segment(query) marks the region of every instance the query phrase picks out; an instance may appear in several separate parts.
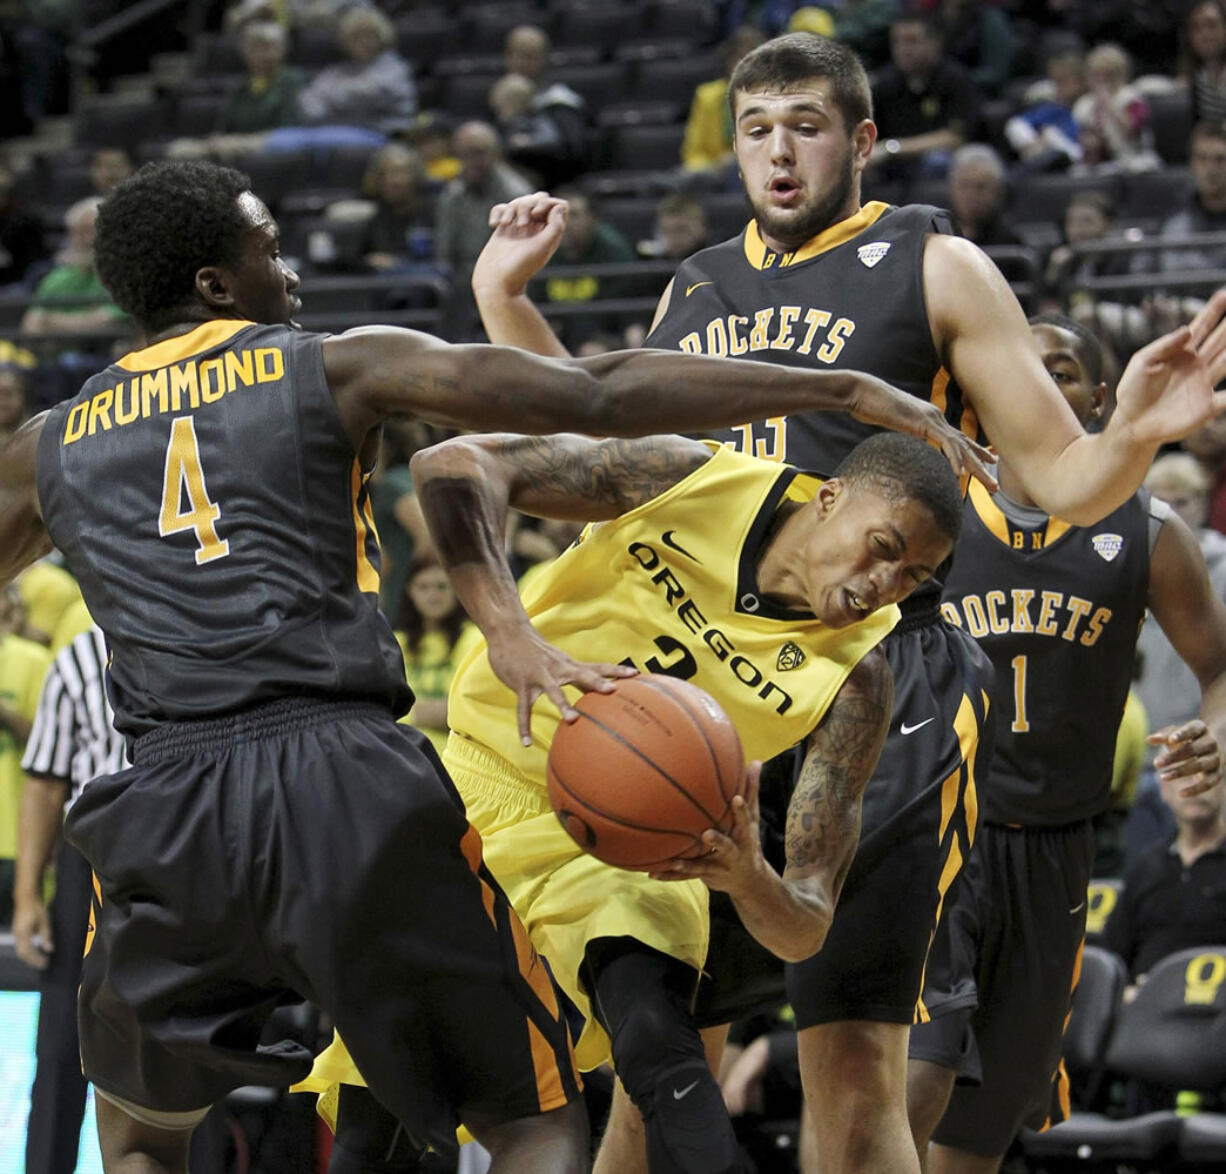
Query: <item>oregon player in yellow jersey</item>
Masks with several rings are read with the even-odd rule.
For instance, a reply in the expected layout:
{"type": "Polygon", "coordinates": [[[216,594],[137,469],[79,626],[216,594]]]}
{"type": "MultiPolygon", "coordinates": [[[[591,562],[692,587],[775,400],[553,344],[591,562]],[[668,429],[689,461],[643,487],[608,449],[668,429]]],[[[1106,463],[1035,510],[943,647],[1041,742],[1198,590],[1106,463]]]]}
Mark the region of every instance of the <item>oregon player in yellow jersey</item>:
{"type": "Polygon", "coordinates": [[[577,1046],[581,1067],[612,1057],[622,1082],[644,1115],[652,1174],[680,1171],[708,1174],[738,1169],[737,1147],[690,1008],[707,944],[707,887],[728,892],[750,934],[780,958],[805,958],[822,946],[858,835],[860,797],[890,722],[892,677],[876,646],[898,618],[894,605],[931,574],[949,550],[960,518],[959,486],[936,451],[907,437],[883,434],[857,447],[835,478],[822,482],[789,468],[676,436],[636,442],[478,437],[457,440],[417,455],[412,468],[426,517],[462,601],[489,639],[458,668],[448,710],[453,731],[445,758],[483,842],[484,855],[560,985],[589,1020],[577,1046]],[[548,806],[545,757],[557,721],[574,715],[563,689],[577,660],[593,656],[691,680],[711,693],[732,716],[750,756],[765,757],[804,740],[807,754],[789,813],[787,866],[781,876],[765,863],[758,843],[755,800],[739,806],[732,836],[708,832],[711,855],[652,876],[613,868],[581,852],[548,806]],[[508,504],[531,513],[593,520],[579,541],[534,582],[521,605],[505,561],[501,536],[508,504]],[[542,642],[552,646],[547,671],[540,671],[542,642]],[[542,691],[554,702],[532,707],[542,691]]]}

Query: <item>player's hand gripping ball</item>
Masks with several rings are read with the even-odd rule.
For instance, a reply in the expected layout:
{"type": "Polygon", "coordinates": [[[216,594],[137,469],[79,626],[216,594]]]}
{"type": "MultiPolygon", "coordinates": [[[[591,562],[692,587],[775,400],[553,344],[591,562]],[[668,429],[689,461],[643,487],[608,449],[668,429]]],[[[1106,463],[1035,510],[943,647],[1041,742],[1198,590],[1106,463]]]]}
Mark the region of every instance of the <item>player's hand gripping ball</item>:
{"type": "Polygon", "coordinates": [[[559,725],[548,755],[547,778],[550,801],[561,823],[579,845],[606,863],[629,869],[648,870],[674,859],[704,854],[701,834],[710,827],[728,833],[733,825],[732,799],[744,790],[745,766],[738,732],[716,701],[696,686],[663,675],[649,674],[617,681],[612,693],[586,693],[576,704],[579,720],[559,725]]]}

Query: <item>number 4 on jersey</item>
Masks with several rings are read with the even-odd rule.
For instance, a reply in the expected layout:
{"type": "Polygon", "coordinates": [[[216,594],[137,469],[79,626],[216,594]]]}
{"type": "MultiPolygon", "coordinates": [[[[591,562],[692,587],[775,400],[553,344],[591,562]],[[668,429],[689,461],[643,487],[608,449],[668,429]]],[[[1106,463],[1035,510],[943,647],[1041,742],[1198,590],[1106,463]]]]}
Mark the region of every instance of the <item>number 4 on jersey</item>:
{"type": "Polygon", "coordinates": [[[194,530],[199,547],[195,554],[197,566],[229,554],[229,542],[218,537],[216,524],[221,512],[219,507],[209,498],[203,472],[193,418],[189,416],[174,418],[166,454],[162,501],[159,522],[159,535],[165,537],[187,530],[194,530]],[[183,508],[183,495],[187,497],[188,509],[183,508]]]}

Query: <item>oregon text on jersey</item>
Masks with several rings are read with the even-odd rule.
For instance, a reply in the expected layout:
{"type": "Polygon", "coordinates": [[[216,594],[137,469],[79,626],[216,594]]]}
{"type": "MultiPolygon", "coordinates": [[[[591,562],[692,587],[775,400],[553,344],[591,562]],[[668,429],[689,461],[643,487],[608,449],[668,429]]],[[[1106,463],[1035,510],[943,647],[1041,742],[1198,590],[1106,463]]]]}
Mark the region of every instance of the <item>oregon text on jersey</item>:
{"type": "Polygon", "coordinates": [[[105,431],[159,414],[182,411],[185,406],[195,411],[204,403],[212,403],[238,388],[279,381],[285,374],[284,354],[280,347],[262,347],[226,352],[200,362],[194,359],[117,380],[114,386],[104,388],[74,406],[67,415],[62,444],[68,445],[101,429],[105,431]]]}
{"type": "MultiPolygon", "coordinates": [[[[757,691],[759,697],[770,702],[778,695],[775,711],[782,715],[792,706],[793,700],[790,694],[772,681],[764,679],[764,674],[754,663],[736,651],[736,645],[718,628],[711,626],[672,569],[665,565],[659,551],[651,544],[635,540],[627,548],[627,552],[649,577],[650,581],[664,591],[666,605],[675,608],[675,613],[688,631],[701,636],[702,641],[718,660],[726,663],[736,679],[749,688],[757,691]]],[[[685,680],[696,674],[697,663],[690,648],[673,637],[661,634],[653,639],[661,654],[674,658],[666,664],[654,656],[641,665],[650,672],[662,673],[685,680]]]]}
{"type": "Polygon", "coordinates": [[[753,311],[752,318],[747,314],[731,314],[710,318],[703,329],[689,332],[678,340],[678,347],[688,353],[735,357],[766,350],[793,351],[801,355],[813,355],[824,363],[833,364],[856,327],[850,318],[839,316],[832,324],[833,311],[797,305],[767,306],[753,311]]]}

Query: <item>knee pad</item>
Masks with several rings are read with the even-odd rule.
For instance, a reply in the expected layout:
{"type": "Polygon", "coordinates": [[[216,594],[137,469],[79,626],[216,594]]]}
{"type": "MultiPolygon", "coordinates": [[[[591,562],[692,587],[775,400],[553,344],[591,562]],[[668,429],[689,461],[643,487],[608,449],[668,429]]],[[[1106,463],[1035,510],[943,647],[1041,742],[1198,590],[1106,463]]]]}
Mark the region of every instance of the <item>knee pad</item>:
{"type": "Polygon", "coordinates": [[[623,957],[602,969],[596,980],[595,1005],[611,1038],[615,1069],[631,1100],[644,1118],[650,1174],[729,1174],[742,1169],[740,1154],[717,1082],[708,1065],[699,1032],[689,1011],[689,988],[694,984],[693,970],[674,960],[650,953],[643,956],[623,957]]]}

